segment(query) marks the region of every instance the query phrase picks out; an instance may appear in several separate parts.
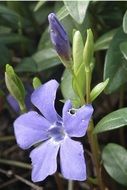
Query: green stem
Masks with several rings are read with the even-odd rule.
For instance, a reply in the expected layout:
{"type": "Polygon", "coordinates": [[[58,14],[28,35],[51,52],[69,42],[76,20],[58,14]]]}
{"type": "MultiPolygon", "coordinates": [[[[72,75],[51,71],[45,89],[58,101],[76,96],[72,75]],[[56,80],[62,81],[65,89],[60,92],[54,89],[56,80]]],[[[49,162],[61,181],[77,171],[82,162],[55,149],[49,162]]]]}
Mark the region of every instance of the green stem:
{"type": "MultiPolygon", "coordinates": [[[[97,137],[94,133],[93,135],[94,126],[93,121],[92,119],[89,124],[88,130],[87,131],[88,139],[90,146],[92,154],[93,160],[94,163],[93,163],[96,169],[96,173],[98,182],[98,187],[99,185],[100,190],[105,190],[105,189],[104,185],[102,181],[100,162],[100,153],[98,141],[97,137]]],[[[90,96],[90,92],[92,73],[90,67],[86,67],[85,69],[86,79],[86,102],[87,104],[91,103],[90,96]]]]}
{"type": "Polygon", "coordinates": [[[91,79],[91,69],[89,68],[85,68],[86,82],[86,102],[89,103],[90,103],[90,93],[91,79]]]}
{"type": "Polygon", "coordinates": [[[93,133],[94,126],[93,121],[92,119],[89,124],[89,126],[87,132],[89,142],[93,158],[93,162],[95,163],[93,163],[96,169],[96,172],[98,184],[100,188],[100,190],[105,190],[104,184],[103,183],[101,174],[100,161],[100,154],[98,140],[96,135],[94,134],[93,133]]]}

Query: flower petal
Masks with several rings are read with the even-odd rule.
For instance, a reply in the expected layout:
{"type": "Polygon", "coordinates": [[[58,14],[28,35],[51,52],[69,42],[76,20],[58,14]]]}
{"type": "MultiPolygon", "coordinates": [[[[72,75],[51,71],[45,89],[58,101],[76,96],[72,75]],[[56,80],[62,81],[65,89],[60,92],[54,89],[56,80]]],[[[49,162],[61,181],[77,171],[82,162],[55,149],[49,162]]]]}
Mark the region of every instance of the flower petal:
{"type": "Polygon", "coordinates": [[[60,153],[61,171],[63,175],[66,179],[75,180],[77,180],[82,181],[86,179],[86,168],[85,161],[83,153],[84,152],[81,143],[78,142],[70,139],[69,137],[66,137],[64,141],[61,143],[60,152],[60,153]]]}
{"type": "Polygon", "coordinates": [[[53,143],[52,139],[51,139],[49,140],[48,140],[41,145],[36,148],[30,153],[30,157],[32,160],[32,167],[33,165],[32,174],[32,181],[35,182],[41,181],[45,179],[48,175],[52,175],[56,171],[57,167],[57,159],[56,159],[58,152],[60,144],[56,143],[53,143]]]}
{"type": "Polygon", "coordinates": [[[53,123],[58,120],[58,116],[59,117],[54,107],[54,104],[56,95],[56,91],[59,85],[56,80],[50,80],[50,81],[46,83],[40,87],[35,90],[32,94],[31,99],[32,103],[37,107],[44,116],[47,119],[51,122],[53,123]]]}
{"type": "Polygon", "coordinates": [[[70,100],[68,100],[65,104],[63,108],[63,119],[64,127],[66,131],[69,135],[69,136],[74,137],[81,137],[85,135],[89,122],[93,112],[93,107],[90,105],[85,105],[80,108],[74,111],[77,111],[73,114],[70,113],[70,111],[72,107],[70,100]]]}
{"type": "Polygon", "coordinates": [[[17,142],[17,143],[22,149],[26,149],[33,145],[34,144],[41,141],[45,140],[49,138],[48,135],[47,131],[51,125],[47,120],[36,112],[35,111],[31,111],[29,112],[24,114],[17,118],[14,123],[14,129],[17,142]]]}

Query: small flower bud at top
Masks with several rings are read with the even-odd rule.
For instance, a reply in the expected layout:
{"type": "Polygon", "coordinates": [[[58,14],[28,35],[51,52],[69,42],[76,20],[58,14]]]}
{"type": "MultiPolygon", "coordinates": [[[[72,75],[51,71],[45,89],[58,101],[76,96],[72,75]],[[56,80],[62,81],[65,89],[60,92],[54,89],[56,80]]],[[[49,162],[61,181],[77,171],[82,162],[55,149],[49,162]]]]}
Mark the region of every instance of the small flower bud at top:
{"type": "Polygon", "coordinates": [[[61,24],[54,13],[50,13],[48,17],[50,29],[50,34],[51,40],[58,54],[63,61],[63,62],[66,61],[70,61],[71,59],[71,53],[69,40],[66,32],[61,24]]]}

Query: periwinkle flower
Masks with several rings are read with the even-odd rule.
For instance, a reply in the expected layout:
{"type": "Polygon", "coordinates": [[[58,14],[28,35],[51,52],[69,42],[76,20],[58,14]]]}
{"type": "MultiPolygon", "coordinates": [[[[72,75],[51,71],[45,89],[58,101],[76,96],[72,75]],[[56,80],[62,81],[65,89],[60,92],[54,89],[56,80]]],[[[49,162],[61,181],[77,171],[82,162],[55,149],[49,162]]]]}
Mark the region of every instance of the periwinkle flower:
{"type": "Polygon", "coordinates": [[[72,106],[70,100],[66,101],[64,105],[62,113],[62,117],[58,115],[55,109],[54,105],[56,94],[57,89],[59,85],[56,80],[51,80],[38,88],[32,93],[31,100],[35,107],[39,109],[40,113],[38,113],[35,111],[30,111],[18,117],[14,123],[14,130],[17,142],[19,146],[23,149],[27,149],[33,145],[40,143],[37,147],[32,150],[30,154],[30,157],[32,161],[32,180],[35,182],[44,180],[48,175],[51,175],[56,172],[57,168],[57,160],[58,150],[60,153],[60,158],[61,172],[63,176],[67,179],[73,180],[77,180],[81,181],[86,179],[86,168],[84,156],[84,152],[81,143],[71,139],[71,137],[81,137],[85,135],[93,110],[92,105],[85,105],[78,109],[72,114],[72,106]]]}
{"type": "Polygon", "coordinates": [[[71,59],[71,52],[70,45],[69,41],[68,36],[64,28],[59,21],[54,13],[50,13],[48,17],[50,30],[50,34],[51,40],[58,54],[61,58],[62,60],[66,61],[70,61],[71,59]]]}

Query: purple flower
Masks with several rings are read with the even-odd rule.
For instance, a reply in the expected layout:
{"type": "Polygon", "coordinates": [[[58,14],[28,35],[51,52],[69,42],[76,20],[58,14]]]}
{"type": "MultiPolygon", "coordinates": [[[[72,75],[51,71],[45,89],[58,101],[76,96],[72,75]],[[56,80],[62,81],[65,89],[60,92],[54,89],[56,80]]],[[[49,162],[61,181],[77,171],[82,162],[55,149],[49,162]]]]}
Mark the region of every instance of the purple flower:
{"type": "Polygon", "coordinates": [[[69,61],[71,58],[71,53],[69,40],[66,32],[54,13],[50,13],[48,17],[50,29],[50,34],[51,40],[59,56],[64,60],[69,61]]]}
{"type": "Polygon", "coordinates": [[[85,105],[78,109],[72,114],[72,106],[70,100],[66,101],[64,105],[62,113],[62,117],[58,115],[54,107],[54,104],[56,95],[56,91],[59,85],[56,80],[51,80],[38,88],[32,93],[31,100],[34,105],[38,108],[41,113],[40,115],[35,111],[30,111],[18,117],[14,123],[14,129],[17,142],[19,146],[23,149],[27,149],[33,145],[37,143],[44,142],[31,151],[30,156],[32,163],[33,168],[32,171],[32,180],[35,182],[43,180],[49,175],[51,175],[56,172],[57,168],[57,156],[59,150],[60,152],[60,156],[61,172],[66,179],[77,180],[81,181],[86,179],[86,168],[83,148],[80,142],[75,141],[70,138],[73,137],[81,137],[85,135],[91,116],[93,112],[93,109],[91,105],[85,105]]]}

